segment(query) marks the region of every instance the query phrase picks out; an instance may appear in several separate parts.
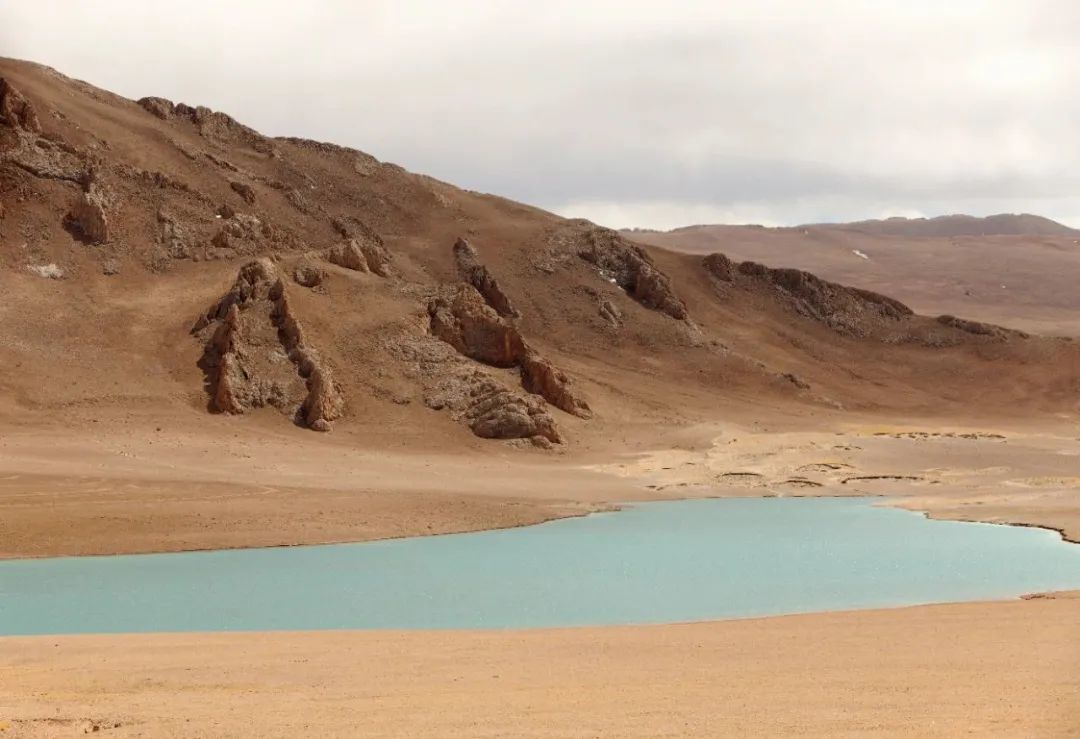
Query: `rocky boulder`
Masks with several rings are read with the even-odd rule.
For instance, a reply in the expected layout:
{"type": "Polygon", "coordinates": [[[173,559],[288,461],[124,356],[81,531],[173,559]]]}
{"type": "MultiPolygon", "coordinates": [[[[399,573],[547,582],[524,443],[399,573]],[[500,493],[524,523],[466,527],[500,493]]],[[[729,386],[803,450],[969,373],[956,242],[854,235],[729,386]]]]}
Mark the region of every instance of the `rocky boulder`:
{"type": "Polygon", "coordinates": [[[468,424],[473,433],[482,438],[507,439],[540,437],[554,443],[562,443],[562,438],[557,429],[554,420],[546,410],[541,400],[519,395],[494,382],[478,383],[472,390],[470,403],[465,413],[468,424]]]}
{"type": "Polygon", "coordinates": [[[351,239],[327,250],[325,257],[330,263],[352,270],[362,272],[370,272],[383,277],[388,277],[391,273],[390,264],[391,258],[390,254],[382,244],[373,240],[365,239],[351,239]]]}
{"type": "Polygon", "coordinates": [[[429,302],[428,309],[432,334],[457,349],[461,354],[486,364],[498,367],[516,367],[526,355],[525,343],[517,329],[503,320],[487,303],[479,292],[470,285],[459,285],[452,292],[438,296],[429,302]]]}

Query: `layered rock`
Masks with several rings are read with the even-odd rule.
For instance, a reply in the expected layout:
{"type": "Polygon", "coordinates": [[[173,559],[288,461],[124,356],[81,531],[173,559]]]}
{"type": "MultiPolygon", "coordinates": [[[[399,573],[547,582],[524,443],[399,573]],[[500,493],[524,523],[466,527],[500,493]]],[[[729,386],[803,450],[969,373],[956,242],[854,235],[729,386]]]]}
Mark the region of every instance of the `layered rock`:
{"type": "Polygon", "coordinates": [[[302,327],[290,305],[282,278],[273,262],[268,259],[259,259],[243,265],[230,291],[195,324],[192,332],[208,335],[201,365],[206,373],[211,408],[218,412],[240,414],[254,408],[270,406],[292,413],[299,424],[321,431],[330,431],[330,422],[342,416],[344,402],[328,366],[305,339],[302,327]]]}
{"type": "Polygon", "coordinates": [[[500,316],[513,318],[520,317],[519,313],[486,266],[481,263],[477,250],[466,239],[458,238],[453,247],[455,257],[459,271],[466,282],[470,284],[482,295],[485,300],[500,316]]]}
{"type": "Polygon", "coordinates": [[[391,255],[381,242],[370,239],[351,239],[327,250],[325,257],[329,262],[348,269],[361,272],[370,272],[383,277],[388,277],[391,273],[390,263],[391,255]]]}
{"type": "Polygon", "coordinates": [[[612,230],[601,228],[594,228],[585,233],[585,244],[578,250],[578,255],[595,266],[604,277],[612,281],[644,306],[680,320],[688,318],[685,303],[674,294],[669,277],[657,269],[643,248],[628,241],[612,230]]]}

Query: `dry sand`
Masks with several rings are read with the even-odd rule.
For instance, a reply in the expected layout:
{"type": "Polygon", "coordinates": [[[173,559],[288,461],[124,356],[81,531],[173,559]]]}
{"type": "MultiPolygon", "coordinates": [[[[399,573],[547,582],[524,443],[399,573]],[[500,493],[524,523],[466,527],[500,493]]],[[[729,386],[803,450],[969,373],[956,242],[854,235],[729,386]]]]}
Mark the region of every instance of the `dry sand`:
{"type": "Polygon", "coordinates": [[[1080,734],[1080,593],[1051,599],[933,606],[683,625],[493,632],[345,632],[16,638],[0,640],[0,736],[71,736],[98,729],[106,736],[472,736],[839,736],[1067,736],[1080,734]]]}

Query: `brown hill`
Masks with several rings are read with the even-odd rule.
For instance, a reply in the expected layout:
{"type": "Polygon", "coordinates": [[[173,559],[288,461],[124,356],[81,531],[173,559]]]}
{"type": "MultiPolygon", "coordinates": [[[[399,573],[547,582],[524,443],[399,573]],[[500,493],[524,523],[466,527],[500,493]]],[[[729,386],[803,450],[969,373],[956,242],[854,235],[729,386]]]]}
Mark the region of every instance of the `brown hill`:
{"type": "Polygon", "coordinates": [[[1054,224],[1037,217],[1004,217],[1010,225],[1036,224],[1021,235],[1009,235],[1005,227],[993,235],[924,235],[922,228],[936,223],[977,225],[971,231],[989,231],[992,219],[946,218],[921,222],[905,220],[784,228],[720,225],[687,227],[665,232],[638,230],[623,232],[634,240],[692,254],[720,251],[734,258],[799,268],[838,282],[852,284],[896,297],[917,311],[930,314],[956,314],[1036,333],[1080,336],[1080,293],[1074,287],[1080,279],[1080,235],[1073,232],[1062,234],[1041,233],[1041,224],[1054,224]]]}
{"type": "Polygon", "coordinates": [[[976,217],[960,214],[926,218],[912,218],[896,217],[885,219],[833,224],[809,224],[801,228],[817,228],[856,231],[871,234],[880,234],[909,237],[994,236],[1080,236],[1079,231],[1047,218],[1030,214],[999,214],[983,217],[976,217]]]}
{"type": "Polygon", "coordinates": [[[538,445],[608,440],[616,428],[686,423],[786,406],[923,412],[979,399],[986,413],[1056,409],[1075,400],[1078,347],[951,318],[921,319],[897,301],[804,274],[638,246],[609,230],[490,196],[467,192],[344,147],[299,139],[265,137],[222,113],[157,98],[129,101],[39,66],[8,60],[1,63],[3,125],[0,131],[1,256],[4,278],[2,408],[10,418],[85,417],[142,406],[157,414],[252,413],[251,425],[282,423],[373,438],[387,433],[424,443],[481,444],[468,436],[532,439],[538,445]]]}

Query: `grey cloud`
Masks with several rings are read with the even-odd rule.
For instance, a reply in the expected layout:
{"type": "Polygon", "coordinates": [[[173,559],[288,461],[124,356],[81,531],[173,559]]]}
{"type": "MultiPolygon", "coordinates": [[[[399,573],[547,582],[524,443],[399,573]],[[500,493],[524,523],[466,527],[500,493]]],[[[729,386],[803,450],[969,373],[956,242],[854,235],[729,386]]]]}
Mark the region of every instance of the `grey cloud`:
{"type": "Polygon", "coordinates": [[[1080,50],[1072,40],[1080,24],[1080,6],[1057,0],[886,0],[870,3],[859,0],[733,0],[729,2],[481,2],[330,2],[145,3],[103,0],[93,3],[9,0],[0,7],[0,39],[5,53],[37,60],[129,96],[158,94],[220,108],[266,132],[334,140],[472,189],[494,192],[576,215],[628,218],[617,225],[677,225],[666,220],[690,216],[785,223],[880,216],[884,211],[935,213],[985,209],[1035,209],[1067,221],[1080,215],[1069,199],[1080,194],[1080,105],[1074,95],[1080,75],[1080,50]]]}

